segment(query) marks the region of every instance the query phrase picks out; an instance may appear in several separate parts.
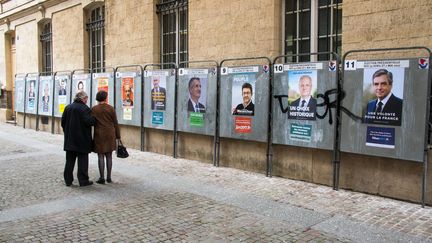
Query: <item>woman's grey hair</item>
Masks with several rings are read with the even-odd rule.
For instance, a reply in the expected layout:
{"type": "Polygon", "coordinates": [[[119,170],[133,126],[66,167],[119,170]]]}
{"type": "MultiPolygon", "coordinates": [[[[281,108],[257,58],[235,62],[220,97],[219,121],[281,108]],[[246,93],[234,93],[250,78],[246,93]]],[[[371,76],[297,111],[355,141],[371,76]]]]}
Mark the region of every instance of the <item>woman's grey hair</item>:
{"type": "Polygon", "coordinates": [[[84,98],[88,97],[87,93],[83,91],[79,91],[81,92],[76,93],[74,100],[74,102],[81,101],[83,101],[84,98]]]}

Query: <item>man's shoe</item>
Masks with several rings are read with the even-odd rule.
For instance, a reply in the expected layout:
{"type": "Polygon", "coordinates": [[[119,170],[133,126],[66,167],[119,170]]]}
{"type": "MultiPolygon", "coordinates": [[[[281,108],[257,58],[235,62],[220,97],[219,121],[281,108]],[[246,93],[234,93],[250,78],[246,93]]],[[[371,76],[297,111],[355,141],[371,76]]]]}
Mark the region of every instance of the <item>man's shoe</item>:
{"type": "Polygon", "coordinates": [[[90,181],[86,182],[88,183],[80,184],[80,187],[88,186],[93,185],[93,181],[88,180],[90,181]]]}
{"type": "Polygon", "coordinates": [[[107,178],[106,182],[108,183],[112,183],[112,182],[111,178],[107,178]]]}
{"type": "Polygon", "coordinates": [[[105,179],[101,177],[102,178],[99,178],[96,182],[96,183],[101,184],[105,184],[105,179]]]}
{"type": "Polygon", "coordinates": [[[66,184],[67,187],[69,187],[73,184],[71,182],[70,184],[66,184]]]}

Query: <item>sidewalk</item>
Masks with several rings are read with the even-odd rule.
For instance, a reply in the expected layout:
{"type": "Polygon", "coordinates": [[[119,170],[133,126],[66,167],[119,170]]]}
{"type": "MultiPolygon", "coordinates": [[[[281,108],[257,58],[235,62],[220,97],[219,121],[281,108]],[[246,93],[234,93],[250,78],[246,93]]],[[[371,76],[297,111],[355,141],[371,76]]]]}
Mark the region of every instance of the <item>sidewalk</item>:
{"type": "MultiPolygon", "coordinates": [[[[89,242],[122,241],[171,242],[241,242],[415,242],[432,242],[432,211],[430,207],[423,208],[419,205],[365,194],[342,190],[336,191],[329,187],[274,177],[269,179],[262,174],[251,173],[230,168],[217,168],[209,164],[129,149],[130,155],[128,159],[113,159],[113,184],[101,185],[96,184],[85,188],[78,187],[76,177],[73,186],[65,187],[63,180],[64,156],[62,136],[26,129],[8,124],[0,124],[0,189],[1,193],[0,210],[0,242],[71,241],[89,242]]],[[[97,158],[93,153],[90,157],[89,176],[94,180],[98,179],[97,158]]]]}

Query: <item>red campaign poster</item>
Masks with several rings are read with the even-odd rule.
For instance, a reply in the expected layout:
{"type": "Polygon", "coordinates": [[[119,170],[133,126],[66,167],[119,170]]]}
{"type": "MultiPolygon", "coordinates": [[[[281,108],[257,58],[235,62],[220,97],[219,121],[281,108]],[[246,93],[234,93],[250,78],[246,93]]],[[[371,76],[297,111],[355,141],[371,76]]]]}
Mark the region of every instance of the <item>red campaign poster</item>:
{"type": "Polygon", "coordinates": [[[238,133],[250,133],[252,132],[252,128],[251,121],[252,121],[251,117],[235,117],[235,132],[238,133]]]}

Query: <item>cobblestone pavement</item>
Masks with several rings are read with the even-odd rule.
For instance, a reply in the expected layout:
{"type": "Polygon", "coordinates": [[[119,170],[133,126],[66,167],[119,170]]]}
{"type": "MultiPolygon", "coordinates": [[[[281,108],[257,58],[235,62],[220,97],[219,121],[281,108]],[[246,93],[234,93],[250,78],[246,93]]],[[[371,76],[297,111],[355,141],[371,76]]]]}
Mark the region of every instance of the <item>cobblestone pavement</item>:
{"type": "MultiPolygon", "coordinates": [[[[423,208],[419,205],[345,190],[335,191],[328,187],[280,178],[268,178],[263,175],[229,168],[217,168],[205,163],[145,152],[131,150],[129,159],[114,159],[113,177],[114,183],[80,188],[75,179],[73,187],[65,187],[62,177],[65,156],[62,150],[62,136],[17,127],[7,124],[0,124],[0,195],[0,242],[113,242],[124,241],[169,242],[387,242],[432,242],[432,212],[430,207],[423,208]]],[[[98,179],[96,155],[91,155],[89,173],[92,179],[98,179]]]]}

